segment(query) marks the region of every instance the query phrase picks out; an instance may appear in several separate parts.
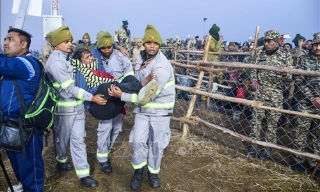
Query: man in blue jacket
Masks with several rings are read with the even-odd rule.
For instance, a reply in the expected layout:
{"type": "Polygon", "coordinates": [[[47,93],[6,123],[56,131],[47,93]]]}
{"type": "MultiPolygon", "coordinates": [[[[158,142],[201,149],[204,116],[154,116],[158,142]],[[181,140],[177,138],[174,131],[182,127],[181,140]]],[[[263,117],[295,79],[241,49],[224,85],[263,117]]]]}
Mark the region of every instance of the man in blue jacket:
{"type": "MultiPolygon", "coordinates": [[[[29,47],[31,43],[31,35],[25,31],[19,29],[11,28],[4,40],[4,54],[0,54],[0,74],[1,78],[0,95],[0,107],[4,121],[17,121],[21,108],[16,91],[14,87],[14,80],[17,80],[18,85],[21,90],[24,101],[28,106],[33,101],[36,93],[40,78],[41,70],[39,62],[34,58],[30,56],[29,47]]],[[[15,152],[6,150],[8,158],[9,158],[17,180],[21,182],[24,191],[43,191],[44,179],[44,165],[42,155],[43,139],[42,135],[38,135],[36,129],[25,147],[26,151],[26,156],[24,159],[21,152],[15,152]]]]}

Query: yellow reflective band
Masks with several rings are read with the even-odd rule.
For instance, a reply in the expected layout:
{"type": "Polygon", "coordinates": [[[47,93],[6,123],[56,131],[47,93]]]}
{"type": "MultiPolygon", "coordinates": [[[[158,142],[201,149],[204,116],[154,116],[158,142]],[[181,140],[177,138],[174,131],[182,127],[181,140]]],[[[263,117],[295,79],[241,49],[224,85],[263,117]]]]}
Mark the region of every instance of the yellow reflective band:
{"type": "Polygon", "coordinates": [[[130,102],[135,103],[137,103],[138,99],[138,95],[136,94],[131,94],[130,102]]]}
{"type": "Polygon", "coordinates": [[[159,174],[160,170],[160,166],[158,169],[154,169],[149,165],[148,164],[148,169],[150,173],[155,174],[159,174]]]}
{"type": "Polygon", "coordinates": [[[58,89],[59,87],[60,89],[60,85],[56,82],[52,83],[54,88],[58,89]]]}
{"type": "Polygon", "coordinates": [[[122,77],[117,80],[119,82],[121,82],[126,76],[130,75],[134,75],[134,72],[132,71],[125,73],[122,77]]]}
{"type": "Polygon", "coordinates": [[[78,170],[76,170],[77,177],[78,176],[86,176],[90,174],[90,172],[89,167],[88,169],[78,170]]]}
{"type": "Polygon", "coordinates": [[[83,100],[78,100],[74,101],[75,100],[71,101],[59,101],[57,104],[58,106],[63,107],[73,107],[78,106],[82,104],[83,104],[83,100]]]}
{"type": "Polygon", "coordinates": [[[105,153],[98,153],[97,151],[97,157],[100,158],[104,158],[108,157],[108,156],[110,152],[110,150],[105,153]]]}
{"type": "Polygon", "coordinates": [[[174,107],[175,102],[162,103],[156,102],[150,102],[145,105],[140,107],[143,108],[157,108],[170,109],[174,107]]]}
{"type": "Polygon", "coordinates": [[[144,162],[138,165],[136,165],[132,163],[133,168],[136,169],[140,169],[144,167],[147,163],[147,161],[144,162]]]}
{"type": "Polygon", "coordinates": [[[82,100],[83,98],[83,94],[84,96],[85,90],[83,89],[79,89],[77,96],[78,99],[82,100]]]}
{"type": "Polygon", "coordinates": [[[68,159],[67,157],[63,159],[58,159],[58,157],[56,157],[56,160],[60,163],[66,163],[68,159]]]}
{"type": "Polygon", "coordinates": [[[64,89],[65,89],[73,83],[76,82],[72,79],[70,79],[60,84],[61,88],[64,89]]]}
{"type": "MultiPolygon", "coordinates": [[[[165,84],[166,85],[162,88],[164,89],[175,85],[175,80],[173,80],[165,84]]],[[[156,95],[158,95],[161,91],[159,88],[155,94],[156,95]]]]}

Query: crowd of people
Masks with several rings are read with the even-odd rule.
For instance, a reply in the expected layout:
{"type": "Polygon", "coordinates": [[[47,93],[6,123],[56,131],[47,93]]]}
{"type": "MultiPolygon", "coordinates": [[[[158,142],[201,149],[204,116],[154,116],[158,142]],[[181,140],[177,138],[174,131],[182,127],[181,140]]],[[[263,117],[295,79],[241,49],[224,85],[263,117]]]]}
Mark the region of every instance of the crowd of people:
{"type": "MultiPolygon", "coordinates": [[[[260,101],[266,106],[282,109],[292,110],[304,113],[319,114],[320,99],[319,90],[319,77],[264,70],[238,68],[237,70],[230,70],[230,73],[219,73],[216,77],[215,82],[233,87],[225,93],[228,96],[260,101]]],[[[230,42],[227,46],[222,42],[223,38],[220,34],[220,29],[215,23],[209,31],[211,38],[209,49],[210,52],[222,52],[222,55],[209,55],[207,60],[221,62],[240,62],[259,65],[270,66],[285,69],[296,69],[319,72],[320,44],[320,33],[315,33],[312,40],[308,40],[299,33],[292,40],[294,47],[289,43],[284,43],[282,35],[276,30],[270,30],[265,32],[263,37],[257,39],[257,46],[254,46],[254,41],[246,42],[241,46],[235,42],[230,42]],[[301,47],[299,50],[299,41],[301,41],[301,47]],[[247,54],[240,54],[242,52],[247,52],[247,54]],[[248,53],[254,51],[253,55],[248,53]],[[253,46],[257,49],[252,50],[253,46]],[[233,54],[228,55],[229,52],[233,54]]],[[[319,126],[319,120],[300,116],[284,117],[281,112],[274,110],[266,110],[258,108],[252,108],[252,115],[248,118],[250,121],[250,130],[249,137],[255,139],[277,144],[282,136],[278,136],[277,132],[279,125],[283,125],[283,121],[289,121],[290,126],[294,133],[292,139],[293,148],[300,151],[311,152],[319,155],[320,149],[319,141],[320,137],[319,126]]],[[[253,143],[248,149],[247,154],[247,158],[259,158],[263,160],[271,159],[273,155],[272,149],[268,147],[260,147],[253,143]]],[[[316,166],[315,162],[298,156],[294,156],[294,163],[290,167],[295,171],[302,173],[314,170],[316,166]]],[[[240,104],[230,102],[228,106],[234,107],[234,110],[242,110],[240,104]]],[[[316,172],[316,176],[320,176],[319,168],[316,172]]],[[[202,50],[202,46],[196,49],[202,50]]]]}

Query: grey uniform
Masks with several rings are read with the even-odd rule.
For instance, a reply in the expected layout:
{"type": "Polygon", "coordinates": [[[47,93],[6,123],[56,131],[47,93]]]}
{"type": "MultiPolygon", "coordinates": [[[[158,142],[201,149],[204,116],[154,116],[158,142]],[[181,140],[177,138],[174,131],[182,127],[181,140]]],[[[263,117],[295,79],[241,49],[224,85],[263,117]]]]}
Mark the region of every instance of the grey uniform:
{"type": "MultiPolygon", "coordinates": [[[[148,164],[148,168],[150,173],[158,174],[160,170],[161,160],[162,159],[164,150],[169,143],[171,135],[170,124],[170,117],[173,112],[173,109],[175,101],[175,84],[173,70],[171,63],[170,63],[160,50],[153,60],[145,61],[150,63],[144,66],[142,65],[143,61],[140,55],[137,59],[137,64],[135,68],[135,75],[137,79],[142,80],[153,71],[156,73],[156,79],[158,83],[158,90],[148,104],[141,107],[135,106],[134,113],[136,113],[134,126],[131,131],[129,141],[132,147],[132,164],[134,169],[139,169],[148,164]]],[[[125,101],[136,103],[137,101],[137,94],[133,94],[123,93],[121,99],[125,101]]]]}
{"type": "Polygon", "coordinates": [[[46,71],[50,80],[59,91],[60,97],[55,114],[54,123],[56,155],[56,160],[61,163],[67,163],[67,148],[70,141],[70,146],[71,154],[76,173],[79,178],[89,176],[89,165],[87,161],[86,145],[84,141],[85,133],[85,114],[83,102],[86,101],[91,101],[92,95],[79,87],[75,86],[74,82],[73,68],[69,60],[67,62],[67,53],[57,50],[53,51],[48,60],[46,66],[46,71]]]}
{"type": "MultiPolygon", "coordinates": [[[[100,120],[97,131],[98,140],[97,143],[98,147],[97,152],[97,158],[100,163],[107,162],[109,154],[112,147],[119,133],[122,129],[123,120],[123,116],[120,112],[115,118],[108,120],[100,120]]],[[[113,52],[108,60],[104,60],[101,58],[102,63],[103,67],[107,73],[115,77],[120,82],[125,76],[129,75],[133,75],[132,65],[129,59],[123,55],[120,51],[114,49],[113,52]]]]}

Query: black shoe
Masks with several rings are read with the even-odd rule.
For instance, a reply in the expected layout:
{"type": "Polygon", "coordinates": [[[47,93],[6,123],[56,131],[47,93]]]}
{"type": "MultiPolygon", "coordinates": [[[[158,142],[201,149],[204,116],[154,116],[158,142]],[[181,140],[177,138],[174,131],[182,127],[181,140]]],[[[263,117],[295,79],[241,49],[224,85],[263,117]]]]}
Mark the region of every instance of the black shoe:
{"type": "Polygon", "coordinates": [[[267,160],[271,158],[272,156],[272,152],[271,148],[264,148],[263,151],[260,156],[261,160],[267,160]]]}
{"type": "Polygon", "coordinates": [[[57,163],[58,167],[59,167],[64,170],[66,171],[70,171],[74,169],[72,165],[73,164],[71,164],[67,162],[65,163],[61,163],[59,162],[57,163]]]}
{"type": "Polygon", "coordinates": [[[98,182],[89,176],[79,179],[81,180],[81,185],[86,187],[91,188],[98,186],[98,182]]]}
{"type": "Polygon", "coordinates": [[[158,176],[158,174],[153,174],[149,172],[148,173],[149,181],[150,185],[152,188],[156,188],[160,187],[160,180],[158,176]]]}
{"type": "Polygon", "coordinates": [[[257,158],[258,154],[258,147],[256,145],[252,145],[249,149],[247,153],[247,158],[257,158]]]}
{"type": "Polygon", "coordinates": [[[292,170],[298,173],[306,173],[306,168],[304,167],[299,163],[297,164],[296,164],[290,167],[292,170]]]}
{"type": "Polygon", "coordinates": [[[140,169],[136,169],[132,178],[130,182],[130,188],[134,190],[136,190],[140,188],[142,183],[142,181],[145,176],[146,172],[144,167],[140,169]]]}
{"type": "Polygon", "coordinates": [[[112,172],[112,168],[109,160],[105,161],[107,162],[100,163],[100,167],[101,171],[102,171],[107,174],[112,172]]]}

